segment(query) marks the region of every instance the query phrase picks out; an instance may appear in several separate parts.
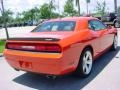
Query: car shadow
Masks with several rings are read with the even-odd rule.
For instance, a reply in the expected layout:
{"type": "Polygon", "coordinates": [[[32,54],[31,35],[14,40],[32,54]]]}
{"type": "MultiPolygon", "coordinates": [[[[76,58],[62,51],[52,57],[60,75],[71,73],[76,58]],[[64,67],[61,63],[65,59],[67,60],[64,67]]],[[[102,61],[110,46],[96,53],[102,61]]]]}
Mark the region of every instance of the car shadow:
{"type": "Polygon", "coordinates": [[[86,86],[89,83],[99,75],[102,70],[114,59],[112,58],[118,58],[120,57],[115,55],[119,52],[120,48],[119,46],[117,50],[117,51],[110,52],[106,53],[99,58],[94,63],[93,70],[91,74],[88,78],[82,78],[76,77],[72,75],[62,76],[64,77],[59,77],[55,79],[49,78],[49,79],[43,76],[36,74],[26,73],[17,77],[14,79],[12,80],[16,83],[21,84],[28,87],[40,90],[79,90],[86,86]]]}

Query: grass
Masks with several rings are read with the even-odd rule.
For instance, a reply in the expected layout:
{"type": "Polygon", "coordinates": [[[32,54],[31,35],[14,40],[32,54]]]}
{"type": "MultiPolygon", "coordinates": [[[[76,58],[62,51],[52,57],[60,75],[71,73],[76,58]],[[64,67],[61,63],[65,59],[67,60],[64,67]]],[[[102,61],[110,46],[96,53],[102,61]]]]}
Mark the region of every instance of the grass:
{"type": "Polygon", "coordinates": [[[3,51],[5,47],[5,40],[0,40],[0,53],[3,53],[3,51]]]}

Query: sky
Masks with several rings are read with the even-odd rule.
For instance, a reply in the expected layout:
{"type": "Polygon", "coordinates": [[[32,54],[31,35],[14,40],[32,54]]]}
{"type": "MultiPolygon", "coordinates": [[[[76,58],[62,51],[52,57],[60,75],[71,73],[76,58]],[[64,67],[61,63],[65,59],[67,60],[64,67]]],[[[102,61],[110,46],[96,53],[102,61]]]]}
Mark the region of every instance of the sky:
{"type": "MultiPolygon", "coordinates": [[[[45,3],[49,2],[51,0],[2,0],[4,1],[5,9],[10,9],[11,10],[16,14],[18,12],[22,12],[22,11],[30,9],[36,6],[38,6],[36,7],[40,6],[45,3]]],[[[110,12],[114,11],[114,0],[105,0],[106,1],[107,5],[107,10],[110,12]]],[[[89,11],[92,12],[95,10],[96,4],[97,1],[101,2],[104,1],[104,0],[91,0],[91,3],[89,5],[89,11]]],[[[64,5],[66,1],[67,0],[59,0],[59,1],[58,3],[58,0],[55,0],[56,5],[59,3],[60,9],[61,13],[63,10],[64,5]]],[[[81,12],[86,12],[86,4],[85,0],[80,0],[81,6],[81,12]]],[[[116,1],[118,2],[118,6],[120,6],[120,0],[116,1]]]]}

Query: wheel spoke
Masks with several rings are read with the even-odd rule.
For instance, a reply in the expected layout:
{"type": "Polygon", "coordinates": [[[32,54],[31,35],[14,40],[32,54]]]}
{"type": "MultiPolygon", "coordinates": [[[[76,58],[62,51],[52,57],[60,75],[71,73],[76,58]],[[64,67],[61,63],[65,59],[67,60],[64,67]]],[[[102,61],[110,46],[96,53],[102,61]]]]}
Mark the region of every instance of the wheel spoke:
{"type": "Polygon", "coordinates": [[[83,58],[84,63],[86,60],[87,60],[85,55],[83,58]]]}
{"type": "Polygon", "coordinates": [[[88,52],[86,52],[86,59],[87,61],[90,55],[90,53],[88,52]]]}
{"type": "Polygon", "coordinates": [[[86,64],[84,64],[83,66],[83,70],[85,73],[86,68],[86,64]]]}
{"type": "Polygon", "coordinates": [[[86,65],[85,70],[86,71],[84,72],[89,73],[89,68],[86,64],[85,67],[86,65]]]}
{"type": "Polygon", "coordinates": [[[88,60],[86,63],[86,64],[91,65],[92,64],[91,60],[88,60]]]}

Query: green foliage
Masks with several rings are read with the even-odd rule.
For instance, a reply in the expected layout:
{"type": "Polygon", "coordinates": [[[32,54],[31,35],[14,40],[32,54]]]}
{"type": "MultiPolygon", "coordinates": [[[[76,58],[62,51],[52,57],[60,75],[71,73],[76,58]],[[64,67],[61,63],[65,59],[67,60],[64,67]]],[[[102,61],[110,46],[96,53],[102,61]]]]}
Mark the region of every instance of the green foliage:
{"type": "Polygon", "coordinates": [[[67,0],[65,5],[64,8],[64,12],[65,16],[73,16],[77,15],[77,13],[75,9],[74,10],[73,0],[67,0]]]}
{"type": "Polygon", "coordinates": [[[54,0],[51,0],[49,4],[46,3],[41,6],[40,11],[40,18],[43,19],[47,19],[59,17],[59,14],[54,12],[55,8],[56,9],[54,4],[53,1],[54,0]]]}
{"type": "Polygon", "coordinates": [[[3,51],[5,47],[5,42],[6,41],[0,40],[0,53],[3,53],[3,51]]]}
{"type": "Polygon", "coordinates": [[[105,1],[101,2],[101,3],[97,1],[96,12],[100,14],[102,15],[100,16],[102,16],[106,14],[106,8],[107,10],[106,3],[105,1]]]}
{"type": "Polygon", "coordinates": [[[22,16],[21,18],[22,14],[21,13],[17,13],[16,17],[14,21],[15,23],[19,23],[23,21],[22,16]]]}
{"type": "Polygon", "coordinates": [[[51,18],[51,11],[52,11],[50,7],[49,8],[49,4],[46,4],[46,3],[42,5],[40,9],[40,14],[42,19],[47,19],[51,18]]]}
{"type": "Polygon", "coordinates": [[[3,24],[5,18],[5,20],[8,24],[9,23],[13,21],[13,16],[12,18],[13,12],[9,10],[5,10],[4,15],[6,17],[0,16],[0,24],[3,24]]]}
{"type": "MultiPolygon", "coordinates": [[[[39,9],[36,7],[27,11],[23,11],[21,15],[23,18],[21,19],[25,22],[26,21],[32,21],[37,19],[37,15],[38,17],[40,12],[39,9]]],[[[18,18],[19,18],[19,17],[18,16],[18,18]]]]}
{"type": "Polygon", "coordinates": [[[55,18],[59,16],[59,14],[54,12],[55,8],[54,2],[53,1],[55,0],[51,0],[49,3],[45,3],[40,7],[36,7],[32,9],[25,11],[21,12],[23,13],[18,13],[18,14],[15,20],[17,22],[21,22],[32,21],[36,20],[36,21],[40,19],[46,19],[55,18]]]}

